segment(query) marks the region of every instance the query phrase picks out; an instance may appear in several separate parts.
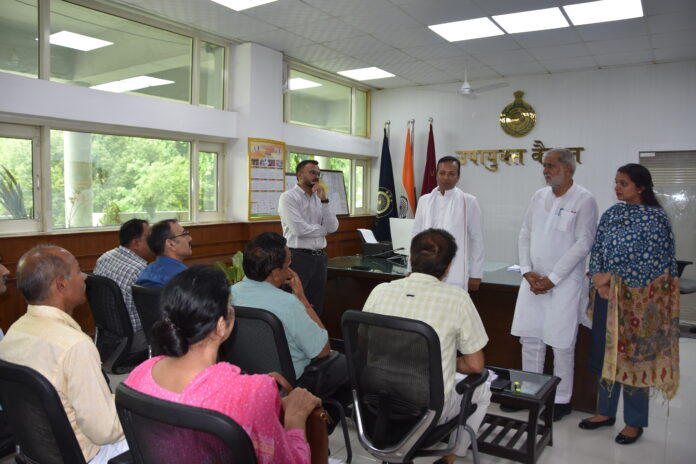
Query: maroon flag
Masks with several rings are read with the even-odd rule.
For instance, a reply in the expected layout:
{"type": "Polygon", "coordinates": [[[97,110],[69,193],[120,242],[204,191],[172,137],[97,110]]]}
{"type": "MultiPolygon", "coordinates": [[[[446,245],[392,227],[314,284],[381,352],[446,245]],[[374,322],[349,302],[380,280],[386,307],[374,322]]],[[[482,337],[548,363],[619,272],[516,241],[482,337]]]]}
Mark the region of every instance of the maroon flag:
{"type": "Polygon", "coordinates": [[[436,167],[435,148],[432,124],[430,126],[427,149],[426,160],[422,185],[420,194],[424,195],[431,192],[437,185],[436,176],[436,167]]]}

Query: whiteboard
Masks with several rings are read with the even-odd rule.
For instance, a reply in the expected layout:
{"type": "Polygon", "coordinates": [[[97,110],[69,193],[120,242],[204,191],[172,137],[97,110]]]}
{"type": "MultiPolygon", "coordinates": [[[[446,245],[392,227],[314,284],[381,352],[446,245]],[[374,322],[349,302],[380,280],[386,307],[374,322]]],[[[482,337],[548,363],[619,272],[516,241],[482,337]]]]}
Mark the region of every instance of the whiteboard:
{"type": "MultiPolygon", "coordinates": [[[[331,209],[335,215],[349,215],[349,210],[343,175],[343,171],[325,170],[321,170],[322,178],[328,189],[327,196],[330,202],[331,209]]],[[[295,173],[289,173],[285,172],[285,189],[286,191],[293,187],[297,184],[297,178],[295,173]]]]}

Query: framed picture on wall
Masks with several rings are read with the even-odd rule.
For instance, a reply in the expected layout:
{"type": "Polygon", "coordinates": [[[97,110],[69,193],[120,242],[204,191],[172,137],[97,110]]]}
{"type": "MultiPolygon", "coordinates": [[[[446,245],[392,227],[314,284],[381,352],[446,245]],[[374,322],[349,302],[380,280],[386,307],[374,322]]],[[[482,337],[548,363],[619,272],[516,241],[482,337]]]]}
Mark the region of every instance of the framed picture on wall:
{"type": "Polygon", "coordinates": [[[249,194],[248,217],[249,221],[279,219],[278,206],[279,197],[285,191],[285,183],[284,168],[286,147],[284,142],[265,139],[248,138],[249,194]]]}

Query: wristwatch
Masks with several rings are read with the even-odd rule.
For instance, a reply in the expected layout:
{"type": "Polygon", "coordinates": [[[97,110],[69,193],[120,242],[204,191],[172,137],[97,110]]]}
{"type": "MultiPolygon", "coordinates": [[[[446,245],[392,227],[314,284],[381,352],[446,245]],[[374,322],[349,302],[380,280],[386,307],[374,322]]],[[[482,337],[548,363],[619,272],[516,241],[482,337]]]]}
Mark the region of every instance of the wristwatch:
{"type": "Polygon", "coordinates": [[[328,198],[320,201],[322,202],[320,203],[325,203],[323,204],[329,203],[329,199],[328,198]]]}

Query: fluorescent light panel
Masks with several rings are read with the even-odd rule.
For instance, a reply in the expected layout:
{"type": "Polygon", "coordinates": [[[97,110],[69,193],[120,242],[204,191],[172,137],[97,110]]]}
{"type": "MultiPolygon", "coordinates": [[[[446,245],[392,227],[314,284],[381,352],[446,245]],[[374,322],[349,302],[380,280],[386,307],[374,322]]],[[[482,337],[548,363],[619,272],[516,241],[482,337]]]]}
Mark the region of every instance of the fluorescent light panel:
{"type": "Polygon", "coordinates": [[[365,68],[349,70],[339,71],[337,73],[346,77],[360,81],[385,78],[394,77],[395,75],[376,67],[365,68]]]}
{"type": "Polygon", "coordinates": [[[244,10],[265,4],[270,3],[277,1],[278,0],[212,0],[212,1],[228,8],[232,9],[236,11],[240,11],[244,10]]]}
{"type": "Polygon", "coordinates": [[[494,16],[492,17],[498,25],[504,29],[507,33],[519,33],[569,27],[569,24],[558,7],[514,13],[494,16]]]}
{"type": "Polygon", "coordinates": [[[317,87],[322,86],[322,84],[309,80],[302,78],[293,78],[288,81],[290,91],[291,90],[298,90],[317,87]]]}
{"type": "Polygon", "coordinates": [[[68,31],[61,31],[50,35],[49,40],[51,44],[84,51],[88,51],[108,46],[113,44],[113,42],[103,40],[68,31]]]}
{"type": "Polygon", "coordinates": [[[601,0],[592,2],[569,5],[563,7],[570,20],[575,26],[580,25],[606,22],[634,18],[643,16],[643,12],[641,0],[601,0]]]}
{"type": "Polygon", "coordinates": [[[479,18],[428,26],[433,31],[447,40],[451,42],[481,38],[505,34],[502,30],[492,22],[488,17],[479,18]]]}
{"type": "Polygon", "coordinates": [[[149,87],[172,84],[174,81],[167,80],[146,76],[139,76],[102,84],[90,87],[90,88],[100,90],[119,93],[141,89],[149,87]]]}

